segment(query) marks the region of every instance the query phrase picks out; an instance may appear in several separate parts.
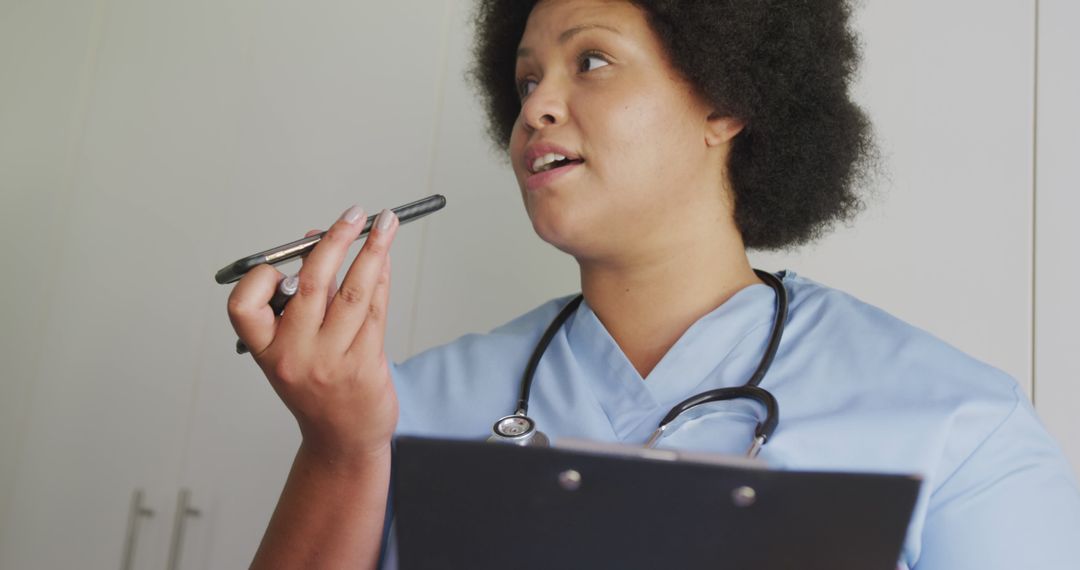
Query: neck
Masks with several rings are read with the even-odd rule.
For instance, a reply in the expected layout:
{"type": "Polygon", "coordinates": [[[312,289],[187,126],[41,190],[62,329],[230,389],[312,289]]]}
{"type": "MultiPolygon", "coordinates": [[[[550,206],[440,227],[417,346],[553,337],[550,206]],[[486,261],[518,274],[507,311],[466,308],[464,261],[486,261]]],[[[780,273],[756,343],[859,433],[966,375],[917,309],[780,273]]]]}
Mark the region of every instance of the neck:
{"type": "Polygon", "coordinates": [[[659,361],[694,322],[721,305],[741,289],[761,282],[753,272],[737,233],[729,235],[692,236],[682,240],[667,240],[651,254],[637,254],[633,260],[579,260],[583,294],[594,312],[641,376],[646,378],[659,361]]]}

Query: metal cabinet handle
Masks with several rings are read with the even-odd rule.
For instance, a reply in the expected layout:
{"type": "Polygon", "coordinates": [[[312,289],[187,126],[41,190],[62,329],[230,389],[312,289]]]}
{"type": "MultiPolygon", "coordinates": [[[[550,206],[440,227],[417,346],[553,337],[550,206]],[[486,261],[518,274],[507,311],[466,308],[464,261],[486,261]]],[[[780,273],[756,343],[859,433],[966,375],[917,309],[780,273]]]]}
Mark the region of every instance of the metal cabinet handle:
{"type": "Polygon", "coordinates": [[[179,492],[177,501],[177,505],[174,518],[172,538],[171,538],[167,564],[166,568],[169,570],[177,570],[179,567],[179,561],[182,549],[183,539],[187,518],[201,515],[200,510],[192,507],[190,503],[190,489],[182,488],[179,492]]]}
{"type": "Polygon", "coordinates": [[[144,494],[142,489],[135,489],[133,493],[128,517],[126,535],[124,546],[121,570],[131,570],[133,562],[140,518],[149,518],[154,515],[154,511],[143,504],[144,494]]]}

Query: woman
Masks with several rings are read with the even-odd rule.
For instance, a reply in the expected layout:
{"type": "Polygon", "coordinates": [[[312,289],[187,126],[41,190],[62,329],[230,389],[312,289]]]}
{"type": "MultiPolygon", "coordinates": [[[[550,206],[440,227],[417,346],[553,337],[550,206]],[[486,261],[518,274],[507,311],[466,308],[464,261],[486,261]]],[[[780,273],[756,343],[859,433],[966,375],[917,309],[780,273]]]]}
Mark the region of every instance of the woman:
{"type": "MultiPolygon", "coordinates": [[[[777,296],[750,267],[744,249],[784,247],[810,240],[858,208],[854,187],[872,163],[868,124],[846,93],[857,57],[846,1],[734,0],[723,2],[552,0],[513,2],[486,0],[479,9],[475,76],[487,102],[492,137],[508,154],[537,235],[579,261],[583,300],[560,326],[537,369],[529,411],[548,435],[643,443],[673,404],[697,392],[745,383],[766,349],[777,296]]],[[[783,406],[783,421],[760,455],[778,467],[922,473],[925,479],[900,562],[910,568],[1065,568],[1079,558],[1080,494],[1068,466],[1013,380],[864,303],[788,272],[779,276],[790,303],[783,340],[764,383],[783,406]]],[[[299,423],[304,439],[254,566],[375,566],[379,561],[389,478],[390,440],[395,432],[482,439],[495,419],[513,412],[522,371],[537,340],[570,298],[554,300],[486,335],[467,337],[394,366],[383,353],[390,268],[388,254],[398,221],[386,210],[337,291],[334,277],[361,225],[362,210],[348,209],[302,266],[299,292],[279,320],[266,305],[281,274],[264,265],[236,285],[228,309],[237,332],[299,423]]],[[[660,447],[742,453],[751,441],[758,411],[753,403],[740,401],[703,405],[682,415],[659,442],[660,447]]]]}

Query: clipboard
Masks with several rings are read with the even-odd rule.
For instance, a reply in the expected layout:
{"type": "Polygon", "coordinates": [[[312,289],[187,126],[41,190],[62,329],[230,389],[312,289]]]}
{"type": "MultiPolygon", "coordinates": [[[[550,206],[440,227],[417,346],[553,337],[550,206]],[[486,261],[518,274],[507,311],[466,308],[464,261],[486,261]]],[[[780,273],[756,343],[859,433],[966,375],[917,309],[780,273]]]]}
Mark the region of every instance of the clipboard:
{"type": "Polygon", "coordinates": [[[681,569],[785,570],[802,569],[857,570],[895,570],[922,478],[913,475],[775,470],[734,457],[734,462],[639,456],[611,448],[594,450],[520,447],[506,444],[400,436],[394,441],[393,495],[400,570],[441,569],[681,569]]]}

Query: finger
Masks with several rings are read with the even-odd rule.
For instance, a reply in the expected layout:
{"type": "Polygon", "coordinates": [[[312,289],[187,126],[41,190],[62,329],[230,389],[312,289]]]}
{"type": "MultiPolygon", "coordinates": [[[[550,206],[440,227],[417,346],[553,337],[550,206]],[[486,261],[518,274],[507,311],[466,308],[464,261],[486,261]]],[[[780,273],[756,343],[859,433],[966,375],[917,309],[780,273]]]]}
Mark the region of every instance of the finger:
{"type": "Polygon", "coordinates": [[[273,295],[278,283],[285,276],[270,265],[263,264],[255,267],[244,276],[231,291],[228,301],[228,314],[231,322],[241,341],[255,354],[263,352],[271,343],[275,336],[277,322],[276,317],[268,303],[273,295]]]}
{"type": "Polygon", "coordinates": [[[350,352],[355,353],[362,360],[368,360],[372,359],[384,351],[389,309],[391,266],[391,258],[388,254],[376,284],[370,308],[366,319],[350,348],[350,352]]]}
{"type": "Polygon", "coordinates": [[[289,301],[288,309],[279,324],[279,334],[287,338],[296,334],[306,334],[316,332],[321,325],[327,304],[326,294],[332,282],[336,280],[337,272],[346,256],[349,245],[358,237],[366,222],[363,210],[358,206],[353,206],[344,212],[337,222],[332,225],[320,241],[305,259],[299,273],[300,279],[297,294],[289,301]]]}
{"type": "MultiPolygon", "coordinates": [[[[311,229],[306,232],[304,236],[306,238],[314,236],[319,234],[323,232],[323,230],[315,229],[311,229]]],[[[301,262],[307,258],[307,256],[310,252],[310,250],[301,254],[300,258],[301,262]]]]}
{"type": "Polygon", "coordinates": [[[371,306],[373,295],[394,236],[399,225],[397,217],[389,210],[382,210],[372,232],[351,265],[335,296],[327,310],[321,335],[325,334],[342,351],[348,348],[352,343],[368,315],[371,306]]]}
{"type": "MultiPolygon", "coordinates": [[[[337,284],[336,279],[330,281],[328,288],[326,297],[328,306],[333,297],[337,290],[337,284]]],[[[312,229],[307,232],[304,237],[310,237],[322,233],[322,230],[316,229],[312,229]]],[[[301,266],[303,263],[303,257],[301,260],[301,266]]]]}
{"type": "Polygon", "coordinates": [[[329,306],[333,299],[336,294],[338,287],[336,280],[330,282],[326,294],[326,305],[329,306]]]}

